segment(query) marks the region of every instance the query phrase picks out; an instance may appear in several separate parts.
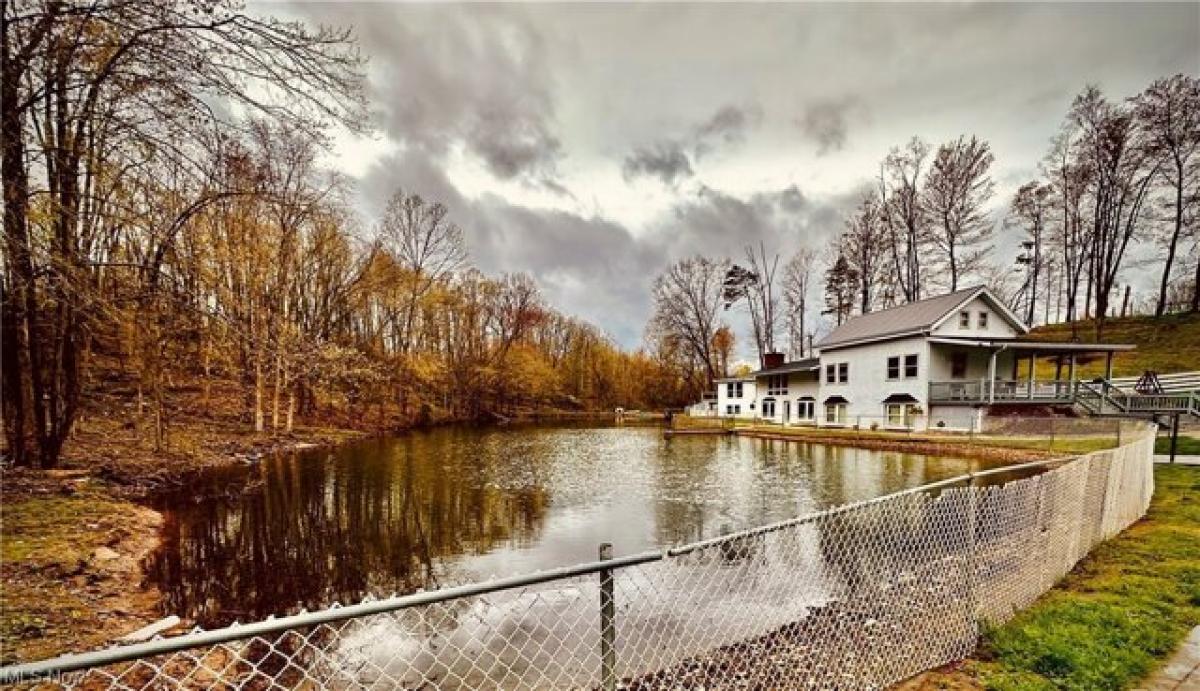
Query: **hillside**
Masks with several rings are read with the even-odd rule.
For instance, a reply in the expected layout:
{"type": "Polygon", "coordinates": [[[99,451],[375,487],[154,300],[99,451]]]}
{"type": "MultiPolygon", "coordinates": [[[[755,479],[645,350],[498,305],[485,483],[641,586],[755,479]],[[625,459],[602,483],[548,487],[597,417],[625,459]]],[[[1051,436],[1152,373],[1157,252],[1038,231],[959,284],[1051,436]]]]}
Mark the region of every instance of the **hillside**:
{"type": "MultiPolygon", "coordinates": [[[[1148,370],[1165,373],[1200,370],[1200,314],[1175,314],[1159,318],[1144,316],[1111,319],[1106,322],[1104,336],[1099,340],[1106,343],[1131,343],[1137,346],[1136,350],[1117,354],[1114,358],[1114,376],[1137,376],[1148,370]]],[[[1065,323],[1037,327],[1030,332],[1029,337],[1037,340],[1060,341],[1072,341],[1072,324],[1065,323]]],[[[1080,341],[1094,341],[1094,322],[1089,320],[1075,323],[1075,330],[1080,341]]],[[[1095,376],[1104,374],[1104,359],[1098,359],[1080,366],[1080,376],[1095,376]]],[[[1038,376],[1052,376],[1054,367],[1052,361],[1038,362],[1038,376]]]]}

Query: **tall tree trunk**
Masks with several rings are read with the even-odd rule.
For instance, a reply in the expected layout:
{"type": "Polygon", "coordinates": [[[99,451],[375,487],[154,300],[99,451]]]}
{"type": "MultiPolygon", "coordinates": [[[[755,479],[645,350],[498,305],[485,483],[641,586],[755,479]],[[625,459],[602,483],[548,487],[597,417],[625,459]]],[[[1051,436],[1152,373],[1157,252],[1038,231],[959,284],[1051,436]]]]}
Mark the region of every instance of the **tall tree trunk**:
{"type": "Polygon", "coordinates": [[[255,393],[254,416],[254,431],[260,433],[264,431],[264,412],[263,408],[264,400],[264,391],[263,370],[261,352],[255,353],[255,393]]]}
{"type": "Polygon", "coordinates": [[[1191,312],[1195,313],[1200,312],[1200,260],[1198,260],[1196,265],[1191,306],[1191,312]]]}
{"type": "Polygon", "coordinates": [[[44,419],[40,364],[36,345],[39,339],[34,273],[28,234],[28,180],[25,162],[23,114],[18,105],[20,81],[25,63],[13,54],[17,47],[10,44],[12,32],[8,24],[8,9],[0,8],[0,143],[0,175],[3,181],[5,257],[9,284],[3,294],[0,315],[4,330],[0,334],[0,377],[2,381],[3,413],[6,442],[15,464],[30,465],[32,461],[30,442],[40,438],[39,426],[44,419]]]}
{"type": "Polygon", "coordinates": [[[1163,269],[1160,284],[1160,291],[1155,313],[1155,317],[1160,317],[1165,313],[1168,286],[1178,243],[1183,223],[1183,195],[1184,173],[1182,164],[1177,154],[1175,158],[1177,176],[1175,188],[1175,208],[1174,229],[1168,247],[1167,255],[1163,269]]]}

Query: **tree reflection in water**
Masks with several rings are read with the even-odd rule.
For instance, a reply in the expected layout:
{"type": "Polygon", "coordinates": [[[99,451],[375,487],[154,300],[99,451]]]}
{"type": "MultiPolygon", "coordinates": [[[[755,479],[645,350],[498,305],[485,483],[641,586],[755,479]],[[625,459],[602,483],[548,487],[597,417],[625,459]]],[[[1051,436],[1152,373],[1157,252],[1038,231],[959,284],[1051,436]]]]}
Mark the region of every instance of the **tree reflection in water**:
{"type": "Polygon", "coordinates": [[[280,455],[256,466],[215,471],[184,494],[164,498],[163,546],[149,564],[151,576],[165,592],[165,610],[213,626],[373,595],[408,592],[592,560],[599,542],[611,540],[622,554],[699,539],[961,473],[981,466],[974,462],[804,444],[721,437],[662,438],[661,428],[563,425],[501,428],[445,428],[353,444],[342,448],[280,455]],[[219,496],[218,488],[238,487],[233,496],[219,496]]]}

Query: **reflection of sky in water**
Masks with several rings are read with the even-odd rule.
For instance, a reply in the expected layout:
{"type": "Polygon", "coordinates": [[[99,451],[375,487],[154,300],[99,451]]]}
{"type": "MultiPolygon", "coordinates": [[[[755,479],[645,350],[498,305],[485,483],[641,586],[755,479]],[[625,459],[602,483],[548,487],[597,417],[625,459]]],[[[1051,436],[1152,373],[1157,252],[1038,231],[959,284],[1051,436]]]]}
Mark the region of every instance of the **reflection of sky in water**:
{"type": "Polygon", "coordinates": [[[806,444],[717,436],[687,436],[665,439],[657,427],[519,427],[482,429],[446,428],[266,461],[256,469],[229,471],[213,478],[214,483],[236,479],[249,482],[249,491],[234,498],[172,503],[164,533],[164,547],[151,568],[167,595],[170,612],[198,618],[210,625],[293,610],[298,602],[311,606],[356,600],[369,592],[382,595],[537,570],[595,559],[599,542],[612,542],[618,555],[691,541],[905,488],[978,468],[979,462],[806,444]]]}

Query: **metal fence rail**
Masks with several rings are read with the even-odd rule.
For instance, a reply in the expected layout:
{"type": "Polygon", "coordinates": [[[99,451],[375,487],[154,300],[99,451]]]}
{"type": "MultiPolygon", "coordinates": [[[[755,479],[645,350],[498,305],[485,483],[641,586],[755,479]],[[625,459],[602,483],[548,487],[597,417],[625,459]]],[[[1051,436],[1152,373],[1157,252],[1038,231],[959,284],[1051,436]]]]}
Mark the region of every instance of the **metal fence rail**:
{"type": "Polygon", "coordinates": [[[982,621],[1002,621],[1043,593],[1099,542],[1113,536],[1145,513],[1152,493],[1153,426],[1128,421],[1117,448],[1023,466],[1047,466],[1044,473],[1002,484],[984,485],[975,480],[1010,468],[968,475],[685,546],[489,582],[363,603],[1,669],[0,682],[47,681],[58,687],[94,689],[195,688],[626,688],[731,687],[875,689],[971,653],[982,621]]]}

